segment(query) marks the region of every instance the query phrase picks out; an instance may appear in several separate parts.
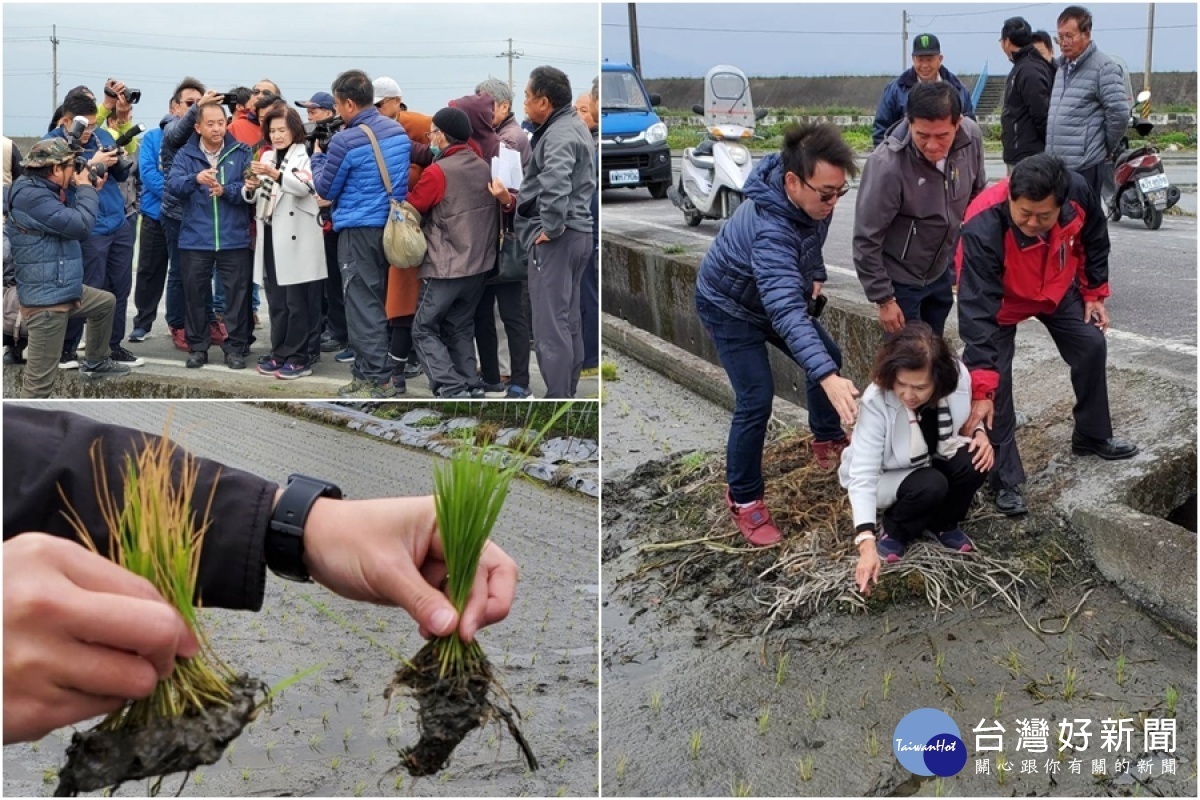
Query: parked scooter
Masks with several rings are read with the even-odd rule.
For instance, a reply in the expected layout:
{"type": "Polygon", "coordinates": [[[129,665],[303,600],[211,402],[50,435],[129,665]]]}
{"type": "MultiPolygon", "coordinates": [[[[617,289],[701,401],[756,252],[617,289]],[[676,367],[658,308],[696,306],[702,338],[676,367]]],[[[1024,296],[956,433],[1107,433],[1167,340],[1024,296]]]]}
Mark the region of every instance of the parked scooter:
{"type": "MultiPolygon", "coordinates": [[[[1109,202],[1108,215],[1113,223],[1124,217],[1142,220],[1149,230],[1159,230],[1163,221],[1163,212],[1177,204],[1181,194],[1177,187],[1171,186],[1156,148],[1148,144],[1131,150],[1127,135],[1122,141],[1122,149],[1114,160],[1114,182],[1116,189],[1109,202]]],[[[1146,137],[1154,127],[1145,117],[1131,116],[1130,127],[1141,137],[1146,137]]],[[[1150,99],[1150,91],[1143,91],[1135,99],[1142,106],[1150,99]]]]}
{"type": "Polygon", "coordinates": [[[687,226],[696,227],[704,219],[725,220],[731,216],[744,199],[744,187],[752,169],[751,153],[743,143],[753,137],[755,123],[766,115],[765,109],[755,112],[752,105],[748,81],[740,69],[727,65],[718,65],[709,70],[705,78],[705,105],[693,105],[693,112],[704,117],[706,137],[697,147],[685,149],[682,159],[679,182],[667,192],[675,206],[682,209],[687,226]]]}

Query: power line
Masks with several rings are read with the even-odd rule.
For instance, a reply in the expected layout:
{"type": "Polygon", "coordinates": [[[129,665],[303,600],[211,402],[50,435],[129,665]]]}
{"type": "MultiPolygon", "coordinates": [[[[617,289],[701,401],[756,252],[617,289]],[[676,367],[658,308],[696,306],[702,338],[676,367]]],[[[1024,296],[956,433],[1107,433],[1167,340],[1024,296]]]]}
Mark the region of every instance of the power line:
{"type": "MultiPolygon", "coordinates": [[[[762,29],[694,27],[638,24],[640,29],[649,29],[684,32],[696,32],[722,35],[731,34],[767,34],[825,36],[879,36],[896,37],[897,31],[824,31],[802,30],[762,29]]],[[[1147,26],[1133,26],[1129,27],[1111,27],[1094,30],[1100,36],[1117,32],[1147,31],[1147,26]]],[[[996,35],[995,30],[979,31],[958,31],[948,32],[943,36],[996,35]]],[[[1156,30],[1175,29],[1196,29],[1198,24],[1179,24],[1177,25],[1156,25],[1156,30]]],[[[601,23],[608,27],[627,27],[626,23],[615,23],[601,23]]]]}
{"type": "Polygon", "coordinates": [[[931,15],[921,15],[921,18],[936,19],[942,17],[960,17],[986,15],[1004,13],[1006,14],[1017,10],[1047,6],[1052,4],[1046,3],[1033,3],[1016,6],[1011,6],[995,9],[964,12],[955,12],[939,13],[931,15]]]}

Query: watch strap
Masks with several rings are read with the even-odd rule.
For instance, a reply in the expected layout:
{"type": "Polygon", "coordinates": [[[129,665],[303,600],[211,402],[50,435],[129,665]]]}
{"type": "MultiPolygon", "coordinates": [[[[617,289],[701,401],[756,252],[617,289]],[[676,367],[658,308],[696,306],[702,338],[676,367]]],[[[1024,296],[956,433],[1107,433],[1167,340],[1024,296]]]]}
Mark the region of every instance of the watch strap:
{"type": "Polygon", "coordinates": [[[272,514],[264,544],[264,559],[269,569],[282,578],[300,582],[311,581],[304,563],[304,551],[303,534],[306,522],[313,505],[320,497],[343,498],[341,489],[330,482],[298,474],[292,474],[272,514]]]}

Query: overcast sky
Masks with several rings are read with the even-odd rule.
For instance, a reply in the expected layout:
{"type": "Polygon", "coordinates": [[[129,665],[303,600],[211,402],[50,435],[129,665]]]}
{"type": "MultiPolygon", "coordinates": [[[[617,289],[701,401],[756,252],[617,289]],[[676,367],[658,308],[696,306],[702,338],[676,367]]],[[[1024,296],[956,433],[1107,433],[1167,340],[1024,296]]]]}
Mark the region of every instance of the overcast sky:
{"type": "Polygon", "coordinates": [[[528,71],[547,63],[568,73],[576,95],[588,90],[597,71],[599,47],[598,9],[594,3],[354,4],[332,0],[311,4],[295,3],[122,4],[106,2],[86,4],[3,3],[3,130],[9,137],[44,134],[52,112],[50,25],[58,24],[59,102],[70,88],[85,83],[100,97],[105,78],[114,77],[144,92],[134,120],[156,123],[166,111],[170,94],[182,76],[192,75],[219,91],[269,78],[277,83],[288,100],[308,99],[315,91],[328,91],[333,78],[341,71],[358,67],[374,78],[386,75],[397,80],[409,109],[431,114],[454,98],[474,92],[475,85],[490,76],[508,79],[507,38],[513,37],[513,49],[525,54],[513,61],[514,109],[519,119],[528,71]]]}
{"type": "MultiPolygon", "coordinates": [[[[902,61],[902,10],[911,14],[909,53],[913,36],[926,32],[939,36],[946,66],[954,72],[976,74],[987,60],[990,74],[1005,74],[1010,66],[998,48],[998,34],[1006,17],[1022,15],[1035,27],[1055,33],[1056,17],[1070,3],[861,3],[844,2],[789,4],[636,4],[642,67],[645,77],[702,77],[710,67],[724,62],[737,66],[751,76],[779,76],[898,74],[902,61]]],[[[1094,18],[1093,39],[1102,50],[1122,57],[1132,71],[1141,72],[1145,60],[1147,4],[1112,4],[1088,2],[1094,18]]],[[[1156,3],[1153,61],[1153,71],[1195,71],[1197,64],[1196,3],[1156,3]]],[[[602,9],[602,58],[627,63],[630,57],[627,3],[605,4],[602,9]]]]}

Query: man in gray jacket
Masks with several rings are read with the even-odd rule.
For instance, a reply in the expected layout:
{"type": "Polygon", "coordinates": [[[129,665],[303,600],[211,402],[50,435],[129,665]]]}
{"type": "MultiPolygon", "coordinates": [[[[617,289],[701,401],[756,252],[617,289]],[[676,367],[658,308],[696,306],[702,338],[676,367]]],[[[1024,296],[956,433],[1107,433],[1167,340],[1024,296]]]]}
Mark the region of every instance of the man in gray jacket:
{"type": "Polygon", "coordinates": [[[1122,68],[1091,41],[1092,17],[1087,8],[1069,5],[1058,17],[1058,40],[1062,55],[1058,65],[1051,94],[1045,151],[1061,158],[1070,170],[1080,173],[1099,198],[1111,170],[1111,160],[1128,128],[1131,106],[1125,88],[1122,68]]]}
{"type": "MultiPolygon", "coordinates": [[[[524,115],[538,126],[531,143],[533,153],[516,200],[516,233],[529,256],[528,283],[538,365],[547,386],[546,398],[573,399],[584,358],[580,308],[580,285],[591,257],[593,222],[590,203],[596,184],[592,137],[575,110],[569,78],[560,69],[542,65],[531,72],[525,91],[524,115]]],[[[507,192],[496,192],[503,204],[507,192]]]]}
{"type": "Polygon", "coordinates": [[[880,323],[888,334],[900,331],[908,321],[925,321],[940,336],[953,303],[951,264],[961,224],[969,202],[987,186],[981,130],[974,121],[963,116],[959,94],[950,83],[918,83],[909,94],[905,120],[895,127],[865,163],[857,196],[853,249],[855,267],[868,300],[877,305],[880,323]]]}

